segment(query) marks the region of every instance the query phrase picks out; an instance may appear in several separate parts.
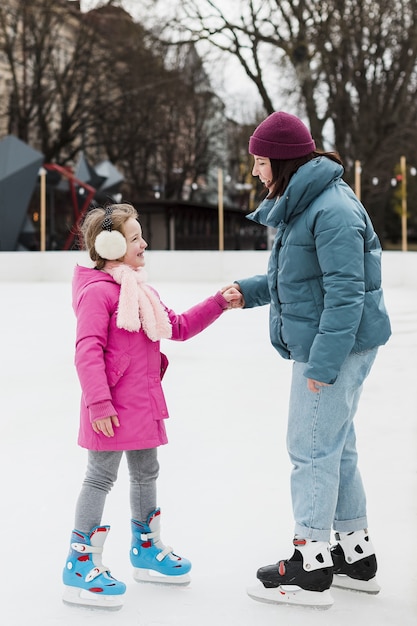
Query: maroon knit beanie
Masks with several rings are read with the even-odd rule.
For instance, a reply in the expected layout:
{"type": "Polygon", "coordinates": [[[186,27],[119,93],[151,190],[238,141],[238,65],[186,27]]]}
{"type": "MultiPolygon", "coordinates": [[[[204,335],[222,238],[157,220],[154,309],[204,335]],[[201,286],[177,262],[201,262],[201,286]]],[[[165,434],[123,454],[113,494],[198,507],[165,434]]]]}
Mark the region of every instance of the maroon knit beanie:
{"type": "Polygon", "coordinates": [[[283,112],[274,112],[265,119],[255,130],[249,141],[249,154],[275,159],[288,160],[308,155],[316,149],[315,143],[308,129],[300,119],[293,115],[283,112]]]}

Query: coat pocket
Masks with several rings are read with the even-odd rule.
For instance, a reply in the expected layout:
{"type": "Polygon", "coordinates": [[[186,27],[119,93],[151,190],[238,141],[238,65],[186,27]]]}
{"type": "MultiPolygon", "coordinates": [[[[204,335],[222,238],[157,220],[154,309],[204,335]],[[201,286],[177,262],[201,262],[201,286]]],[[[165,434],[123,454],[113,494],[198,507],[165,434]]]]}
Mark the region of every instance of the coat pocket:
{"type": "Polygon", "coordinates": [[[124,374],[130,363],[130,357],[126,354],[122,354],[120,357],[106,367],[106,371],[109,387],[113,387],[117,384],[120,379],[124,374]]]}
{"type": "Polygon", "coordinates": [[[161,351],[161,357],[160,372],[160,376],[161,380],[162,380],[168,367],[169,363],[167,356],[163,353],[161,351]]]}

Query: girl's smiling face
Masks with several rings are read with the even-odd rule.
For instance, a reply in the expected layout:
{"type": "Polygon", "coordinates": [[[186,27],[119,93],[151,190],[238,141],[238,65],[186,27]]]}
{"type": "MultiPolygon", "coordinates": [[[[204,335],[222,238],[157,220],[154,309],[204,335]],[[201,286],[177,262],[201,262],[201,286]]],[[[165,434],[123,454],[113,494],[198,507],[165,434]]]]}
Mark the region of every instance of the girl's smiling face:
{"type": "Polygon", "coordinates": [[[269,158],[260,156],[254,155],[254,163],[252,171],[252,176],[258,176],[261,182],[269,189],[273,186],[273,175],[271,166],[271,162],[269,158]]]}
{"type": "Polygon", "coordinates": [[[142,230],[138,221],[133,217],[129,217],[124,224],[122,228],[123,235],[125,236],[127,244],[127,249],[122,261],[126,264],[134,268],[144,267],[145,263],[144,252],[148,245],[142,236],[142,230]]]}

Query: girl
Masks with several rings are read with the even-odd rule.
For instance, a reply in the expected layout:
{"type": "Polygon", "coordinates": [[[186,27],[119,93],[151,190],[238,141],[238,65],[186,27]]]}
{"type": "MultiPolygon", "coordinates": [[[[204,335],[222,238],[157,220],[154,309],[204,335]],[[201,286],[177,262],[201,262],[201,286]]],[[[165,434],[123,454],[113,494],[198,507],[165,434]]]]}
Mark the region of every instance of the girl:
{"type": "Polygon", "coordinates": [[[160,511],[156,502],[156,482],[158,474],[157,446],[167,443],[164,421],[169,415],[160,382],[167,366],[167,359],[160,351],[160,339],[186,340],[201,332],[221,315],[240,294],[233,288],[217,294],[179,315],[161,303],[157,293],[147,284],[144,272],[146,242],[143,238],[136,210],[130,204],[116,204],[90,210],[81,228],[85,244],[95,265],[94,269],[76,266],[73,282],[73,306],[77,319],[75,363],[82,390],[81,411],[78,444],[88,450],[87,471],[77,503],[70,549],[63,575],[65,603],[112,608],[121,608],[126,585],[112,577],[100,558],[109,528],[101,523],[106,497],[116,480],[121,457],[125,451],[129,470],[132,543],[130,557],[136,581],[149,580],[168,583],[188,584],[191,563],[164,545],[160,538],[160,511]]]}

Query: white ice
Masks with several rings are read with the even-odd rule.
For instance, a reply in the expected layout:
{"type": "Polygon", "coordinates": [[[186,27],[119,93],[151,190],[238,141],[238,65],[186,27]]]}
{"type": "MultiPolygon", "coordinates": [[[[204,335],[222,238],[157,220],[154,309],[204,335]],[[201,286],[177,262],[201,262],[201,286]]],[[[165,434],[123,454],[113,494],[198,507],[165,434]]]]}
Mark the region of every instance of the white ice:
{"type": "MultiPolygon", "coordinates": [[[[0,282],[1,374],[2,416],[0,446],[1,505],[0,618],[5,626],[119,625],[124,626],[275,626],[279,624],[320,626],[413,626],[417,625],[417,419],[417,295],[415,287],[386,285],[385,294],[393,325],[393,337],[380,353],[366,385],[356,420],[361,471],[367,489],[370,530],[379,561],[378,579],[383,591],[375,597],[334,589],[334,606],[327,611],[261,604],[247,597],[246,587],[255,584],[257,567],[291,556],[293,525],[289,493],[290,466],[285,447],[286,415],[291,365],[276,354],[268,341],[267,308],[228,312],[203,334],[184,344],[163,343],[171,364],[163,382],[171,414],[167,425],[170,443],[160,449],[159,504],[162,510],[163,540],[193,562],[192,582],[186,589],[134,583],[128,558],[129,540],[128,474],[123,462],[117,483],[107,501],[103,522],[112,526],[103,559],[115,576],[128,583],[124,608],[116,613],[68,607],[61,602],[61,573],[72,528],[75,502],[84,475],[86,454],[76,443],[78,417],[79,387],[73,365],[74,320],[70,300],[70,282],[58,282],[0,282]]],[[[179,312],[215,291],[221,284],[193,282],[154,282],[165,302],[179,312]]]]}

